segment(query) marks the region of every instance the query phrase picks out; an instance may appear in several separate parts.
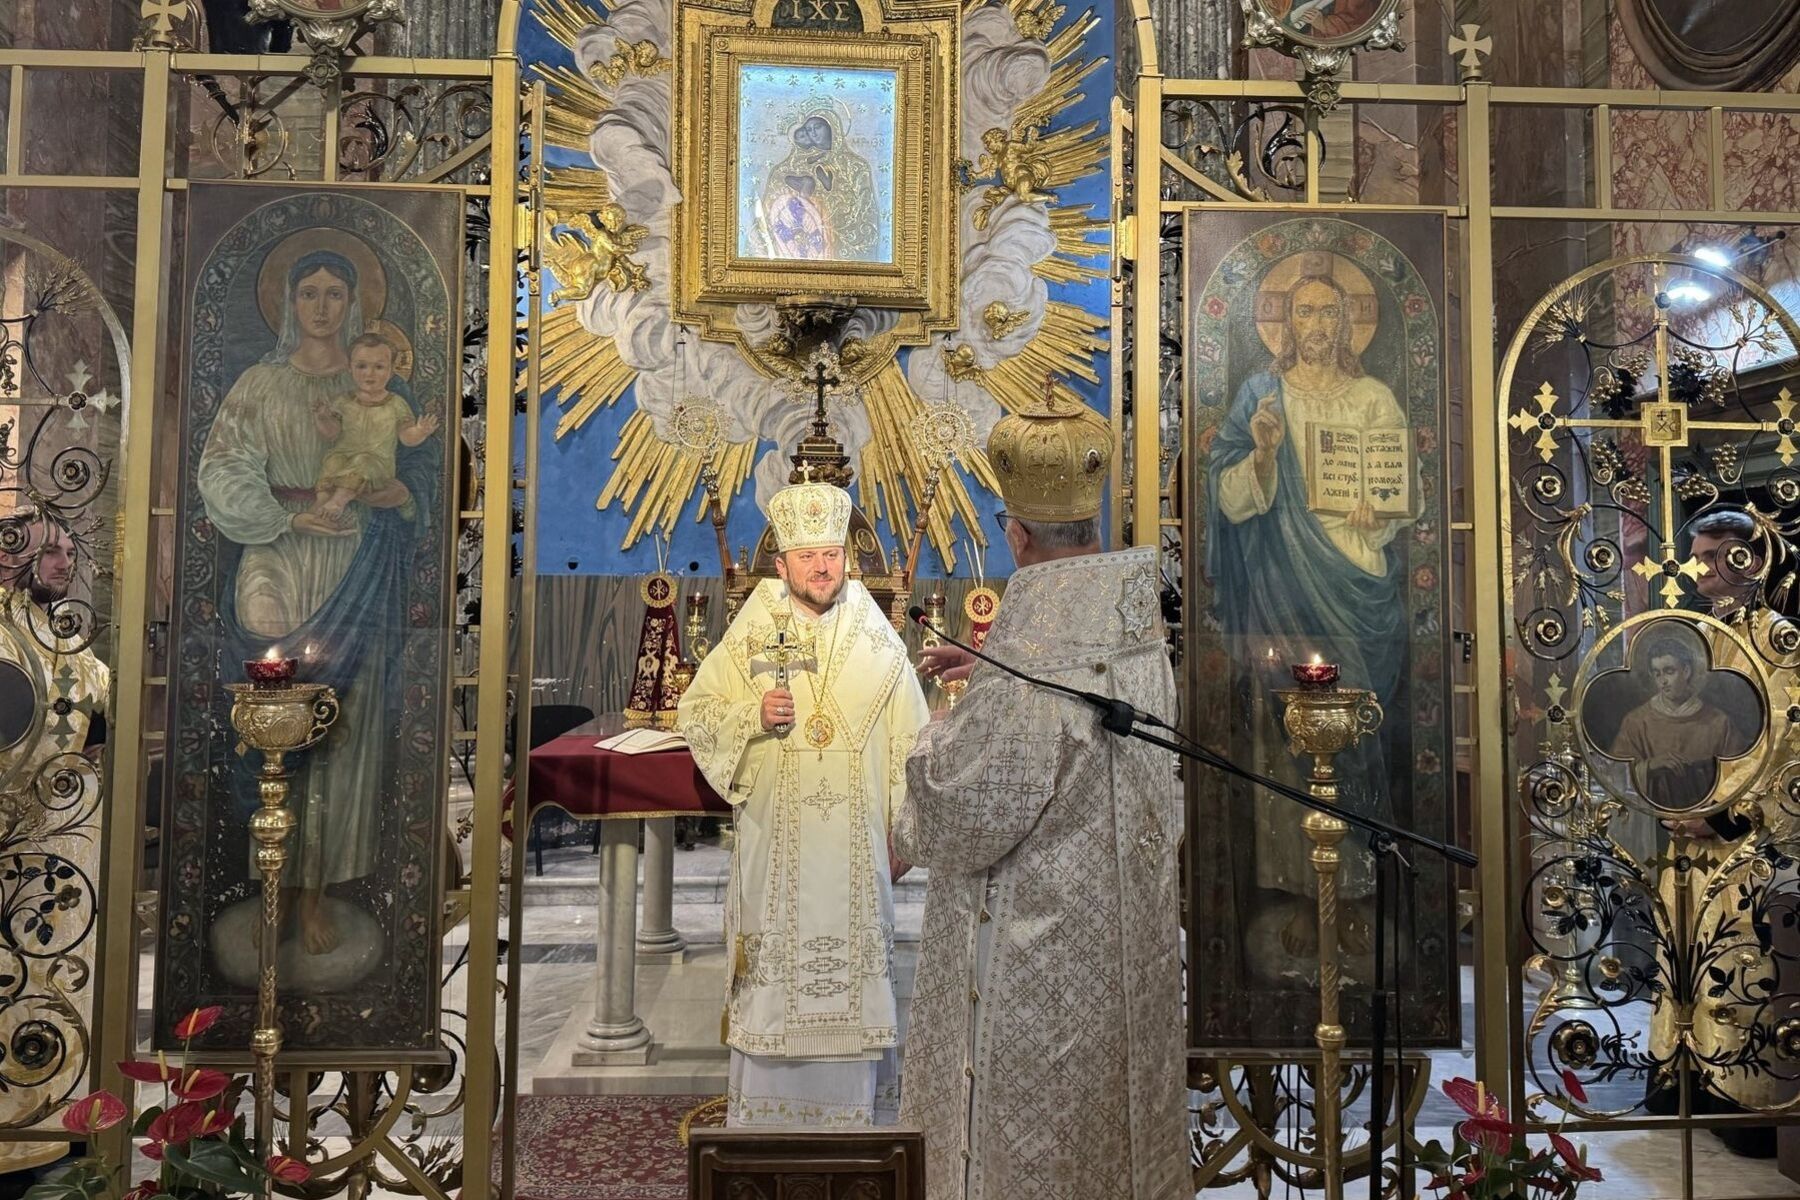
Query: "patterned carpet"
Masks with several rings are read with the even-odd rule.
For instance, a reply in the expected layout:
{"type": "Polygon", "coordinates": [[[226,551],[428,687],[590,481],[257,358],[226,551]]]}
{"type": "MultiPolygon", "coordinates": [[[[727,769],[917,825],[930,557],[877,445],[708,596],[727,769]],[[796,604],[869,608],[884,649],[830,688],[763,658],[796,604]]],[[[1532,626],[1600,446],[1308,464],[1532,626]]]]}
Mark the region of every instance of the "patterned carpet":
{"type": "MultiPolygon", "coordinates": [[[[681,1138],[683,1119],[716,1097],[697,1095],[639,1096],[523,1096],[519,1097],[517,1110],[516,1193],[519,1200],[687,1200],[686,1148],[681,1138]]],[[[722,1106],[695,1116],[695,1125],[723,1124],[722,1106]]]]}

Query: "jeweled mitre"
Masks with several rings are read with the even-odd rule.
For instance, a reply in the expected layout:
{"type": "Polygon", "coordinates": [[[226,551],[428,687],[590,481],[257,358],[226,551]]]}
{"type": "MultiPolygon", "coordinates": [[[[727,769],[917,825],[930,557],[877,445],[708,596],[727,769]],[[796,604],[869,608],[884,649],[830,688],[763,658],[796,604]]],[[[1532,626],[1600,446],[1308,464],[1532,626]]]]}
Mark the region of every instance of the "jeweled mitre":
{"type": "Polygon", "coordinates": [[[1052,396],[998,421],[988,441],[987,454],[998,478],[1007,513],[1026,520],[1070,523],[1098,516],[1113,451],[1113,438],[1107,422],[1085,404],[1052,396]]]}
{"type": "Polygon", "coordinates": [[[852,504],[848,491],[835,485],[822,483],[802,483],[783,488],[772,497],[769,504],[769,520],[775,532],[778,551],[846,545],[852,504]]]}

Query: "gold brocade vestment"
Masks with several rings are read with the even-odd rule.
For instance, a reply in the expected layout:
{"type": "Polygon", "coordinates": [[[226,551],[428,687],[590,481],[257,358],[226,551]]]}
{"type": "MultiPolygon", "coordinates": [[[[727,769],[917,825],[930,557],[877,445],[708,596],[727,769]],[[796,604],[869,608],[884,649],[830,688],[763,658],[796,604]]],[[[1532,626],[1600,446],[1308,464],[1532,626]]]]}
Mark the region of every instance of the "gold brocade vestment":
{"type": "MultiPolygon", "coordinates": [[[[930,870],[920,964],[903,1073],[903,1121],[926,1130],[927,1200],[1186,1200],[1193,1195],[1186,1130],[1177,858],[1181,829],[1177,780],[1168,752],[1103,731],[1091,708],[981,665],[949,719],[927,726],[907,764],[907,794],[894,831],[897,854],[930,870]]],[[[1173,718],[1176,696],[1161,623],[1154,548],[1037,563],[1013,573],[985,650],[1018,669],[1173,718]]]]}

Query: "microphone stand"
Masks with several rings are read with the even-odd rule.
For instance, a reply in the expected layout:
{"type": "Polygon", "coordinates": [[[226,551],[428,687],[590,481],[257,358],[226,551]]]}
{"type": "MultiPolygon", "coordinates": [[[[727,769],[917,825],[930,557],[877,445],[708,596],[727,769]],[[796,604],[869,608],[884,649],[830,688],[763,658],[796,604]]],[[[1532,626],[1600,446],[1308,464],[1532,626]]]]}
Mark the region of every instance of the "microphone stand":
{"type": "MultiPolygon", "coordinates": [[[[1416,869],[1399,853],[1402,844],[1428,851],[1460,867],[1475,868],[1479,858],[1472,852],[1370,816],[1354,813],[1247,768],[1191,739],[1161,718],[1138,710],[1126,702],[1024,673],[928,624],[924,610],[915,604],[908,611],[909,618],[947,642],[1023,682],[1082,701],[1098,711],[1101,727],[1118,736],[1135,738],[1266,790],[1320,814],[1364,831],[1375,860],[1374,931],[1375,975],[1371,1005],[1373,1077],[1369,1180],[1371,1200],[1380,1200],[1386,1126],[1385,1076],[1387,1005],[1385,970],[1385,923],[1390,858],[1404,866],[1409,879],[1416,878],[1416,869]],[[1139,726],[1166,730],[1181,741],[1170,740],[1139,726]]],[[[1398,1143],[1401,1200],[1409,1198],[1404,1139],[1404,1044],[1401,1036],[1395,1038],[1400,1059],[1396,1071],[1402,1130],[1398,1143]]],[[[1340,1191],[1327,1172],[1327,1195],[1340,1191]]],[[[1337,966],[1321,961],[1321,972],[1337,966]]],[[[1396,1010],[1396,1035],[1402,1033],[1396,1010]]],[[[1332,1022],[1336,1014],[1323,1014],[1332,1022]]]]}

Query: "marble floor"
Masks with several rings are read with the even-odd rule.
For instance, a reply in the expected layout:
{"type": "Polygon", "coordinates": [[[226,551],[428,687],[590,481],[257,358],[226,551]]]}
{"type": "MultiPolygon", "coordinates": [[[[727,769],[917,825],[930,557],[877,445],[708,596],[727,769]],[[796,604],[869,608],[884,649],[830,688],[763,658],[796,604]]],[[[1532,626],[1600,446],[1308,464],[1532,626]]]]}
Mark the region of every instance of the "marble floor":
{"type": "MultiPolygon", "coordinates": [[[[578,1090],[551,1077],[568,1074],[564,1065],[549,1061],[568,1028],[580,1022],[594,1001],[597,862],[585,843],[546,848],[544,875],[528,874],[524,888],[518,1059],[520,1092],[578,1090]]],[[[1683,1136],[1675,1132],[1621,1132],[1579,1137],[1607,1179],[1584,1187],[1580,1195],[1589,1200],[1673,1200],[1682,1195],[1683,1136]]],[[[729,856],[716,846],[676,852],[674,924],[695,952],[685,966],[653,970],[688,970],[722,954],[722,898],[729,856]]],[[[1783,1178],[1772,1162],[1745,1160],[1728,1154],[1710,1134],[1691,1135],[1693,1195],[1706,1200],[1747,1200],[1764,1197],[1800,1197],[1800,1185],[1783,1178]]],[[[916,872],[897,889],[897,973],[903,1008],[910,997],[924,899],[925,873],[916,872]]],[[[1467,1044],[1462,1051],[1433,1052],[1433,1092],[1419,1113],[1420,1138],[1447,1137],[1458,1112],[1435,1089],[1445,1078],[1473,1075],[1473,1053],[1467,1044]]],[[[1202,1193],[1223,1200],[1247,1200],[1256,1193],[1248,1183],[1202,1193]]],[[[466,925],[447,938],[446,968],[466,950],[466,925]]],[[[433,1136],[453,1139],[461,1135],[460,1123],[452,1116],[433,1123],[433,1136]]],[[[1464,970],[1465,1031],[1472,1032],[1473,977],[1464,970]]],[[[463,972],[458,971],[446,994],[446,1006],[461,1009],[463,972]]],[[[668,1016],[651,1005],[640,1012],[655,1033],[668,1016]]],[[[142,1000],[148,1013],[150,970],[145,961],[142,1000]]],[[[1293,1197],[1304,1193],[1277,1188],[1277,1195],[1293,1197]]],[[[1363,1195],[1360,1183],[1349,1194],[1363,1195]]]]}

